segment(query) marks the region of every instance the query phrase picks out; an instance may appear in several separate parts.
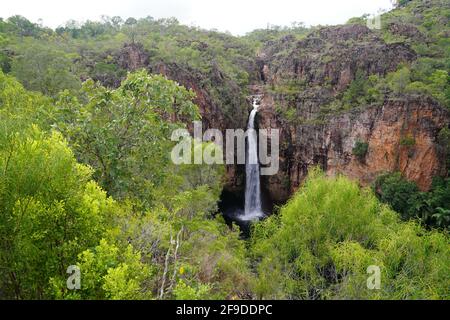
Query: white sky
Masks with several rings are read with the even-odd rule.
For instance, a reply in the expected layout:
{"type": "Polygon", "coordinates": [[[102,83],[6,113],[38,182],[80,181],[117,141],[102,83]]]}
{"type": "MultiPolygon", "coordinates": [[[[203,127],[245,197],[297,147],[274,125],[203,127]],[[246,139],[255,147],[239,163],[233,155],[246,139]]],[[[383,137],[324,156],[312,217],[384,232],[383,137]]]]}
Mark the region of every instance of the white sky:
{"type": "Polygon", "coordinates": [[[5,18],[17,14],[24,16],[33,22],[37,22],[41,18],[44,25],[54,28],[71,19],[79,21],[92,20],[99,20],[101,15],[139,18],[149,16],[156,18],[176,17],[183,24],[194,25],[209,29],[215,28],[221,31],[228,31],[234,34],[244,34],[257,28],[265,28],[268,23],[276,25],[289,25],[294,21],[303,22],[307,25],[327,24],[332,25],[346,22],[349,18],[359,16],[365,13],[375,14],[381,9],[388,9],[392,7],[391,0],[69,0],[0,0],[0,17],[5,18]]]}

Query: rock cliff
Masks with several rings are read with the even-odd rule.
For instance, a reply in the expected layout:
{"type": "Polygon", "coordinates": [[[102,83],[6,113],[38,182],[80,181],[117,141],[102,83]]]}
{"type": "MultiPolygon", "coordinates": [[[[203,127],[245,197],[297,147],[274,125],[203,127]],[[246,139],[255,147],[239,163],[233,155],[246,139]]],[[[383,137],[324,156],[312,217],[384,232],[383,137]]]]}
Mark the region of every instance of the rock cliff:
{"type": "MultiPolygon", "coordinates": [[[[259,55],[262,85],[254,87],[254,92],[263,93],[263,98],[259,115],[259,128],[277,128],[281,130],[280,145],[280,169],[279,174],[266,178],[263,184],[275,202],[284,202],[301,183],[312,165],[319,165],[330,175],[341,173],[359,181],[364,185],[370,184],[380,173],[388,171],[399,171],[407,178],[416,182],[423,191],[429,189],[433,176],[446,174],[445,161],[437,141],[438,132],[445,126],[449,125],[449,111],[432,99],[419,96],[404,95],[389,98],[379,105],[361,105],[349,111],[324,113],[323,107],[344,91],[360,71],[366,76],[372,75],[383,76],[394,70],[402,63],[409,63],[416,58],[415,52],[405,44],[387,44],[368,28],[359,24],[321,28],[301,41],[288,37],[267,46],[259,55]],[[279,112],[290,108],[294,113],[295,121],[287,121],[279,112]],[[353,151],[357,143],[364,144],[366,149],[364,155],[356,156],[353,151]]],[[[416,33],[412,27],[404,28],[396,26],[395,31],[416,33]]]]}
{"type": "MultiPolygon", "coordinates": [[[[360,72],[365,77],[372,75],[383,77],[388,73],[396,70],[402,64],[411,64],[417,57],[416,52],[406,43],[387,43],[375,32],[360,23],[340,26],[319,28],[301,39],[290,36],[266,43],[260,50],[246,71],[252,75],[252,86],[248,89],[241,88],[225,77],[218,66],[206,74],[194,69],[174,63],[150,62],[145,50],[139,45],[126,45],[117,56],[117,60],[124,69],[132,70],[144,67],[155,73],[160,73],[196,92],[195,103],[200,107],[204,129],[217,128],[223,131],[228,128],[245,128],[250,104],[245,98],[246,91],[263,96],[257,121],[260,128],[280,128],[280,169],[277,175],[262,178],[262,186],[274,202],[283,203],[298,188],[312,165],[319,165],[330,175],[341,173],[358,180],[363,185],[368,185],[381,173],[387,171],[399,171],[407,178],[416,182],[423,191],[430,187],[433,176],[445,174],[447,169],[436,138],[442,128],[449,125],[450,117],[448,110],[432,99],[418,95],[389,96],[380,104],[364,104],[347,111],[329,112],[323,109],[344,92],[360,72]],[[355,155],[354,148],[359,143],[365,146],[364,155],[355,155]],[[289,109],[295,121],[288,121],[281,114],[289,109]],[[215,89],[204,85],[205,78],[214,85],[215,89]],[[226,113],[224,105],[233,111],[226,113]],[[218,93],[222,100],[217,100],[218,93]]],[[[226,189],[230,191],[242,192],[244,183],[243,168],[239,166],[228,166],[226,189]]],[[[413,25],[391,24],[388,29],[394,33],[426,41],[426,37],[413,25]]]]}

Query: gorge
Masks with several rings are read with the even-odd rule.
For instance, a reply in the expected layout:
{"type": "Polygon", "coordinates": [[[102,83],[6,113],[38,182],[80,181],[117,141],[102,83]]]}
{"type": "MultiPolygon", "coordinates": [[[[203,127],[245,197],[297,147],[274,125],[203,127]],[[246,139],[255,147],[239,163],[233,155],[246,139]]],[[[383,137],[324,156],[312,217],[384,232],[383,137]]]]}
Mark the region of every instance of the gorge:
{"type": "Polygon", "coordinates": [[[0,299],[176,300],[357,299],[449,299],[450,276],[449,224],[450,220],[450,0],[398,0],[391,11],[382,13],[375,26],[366,14],[336,26],[272,25],[240,36],[179,23],[176,19],[102,17],[101,21],[70,22],[53,30],[19,15],[0,19],[0,299]],[[383,278],[378,289],[373,291],[367,280],[374,265],[383,278]],[[73,277],[79,288],[68,285],[69,270],[80,270],[73,277]]]}
{"type": "MultiPolygon", "coordinates": [[[[120,61],[128,61],[127,68],[135,69],[144,67],[173,79],[196,92],[195,104],[199,105],[204,128],[218,128],[223,131],[228,128],[246,128],[248,111],[252,95],[261,95],[258,122],[258,127],[266,129],[277,128],[281,130],[280,170],[277,175],[261,178],[261,190],[275,203],[284,203],[302,182],[311,166],[319,165],[330,175],[341,173],[359,181],[364,186],[370,185],[381,173],[399,171],[408,179],[417,183],[421,190],[429,190],[434,176],[445,176],[448,169],[445,160],[446,146],[438,138],[440,132],[449,126],[449,110],[435,99],[409,91],[397,92],[390,90],[382,81],[405,65],[420,65],[425,58],[414,50],[416,43],[430,43],[432,36],[425,34],[410,22],[391,22],[386,18],[385,28],[392,34],[409,41],[386,41],[383,31],[373,30],[362,24],[352,24],[319,28],[300,36],[290,34],[265,42],[254,57],[249,58],[242,67],[249,76],[250,83],[245,87],[239,87],[214,63],[207,75],[188,66],[176,63],[157,62],[151,63],[144,47],[138,44],[126,45],[122,50],[120,61]],[[362,80],[374,79],[380,83],[376,95],[351,106],[342,104],[343,99],[362,80]],[[355,155],[354,150],[359,144],[367,149],[363,155],[355,155]],[[228,88],[226,93],[219,99],[215,98],[217,88],[228,88]],[[215,85],[213,89],[201,84],[208,78],[215,85]],[[223,104],[224,98],[234,111],[227,111],[223,104]]],[[[227,180],[224,192],[234,193],[236,197],[245,192],[245,167],[239,166],[227,166],[227,180]]],[[[428,6],[426,2],[415,8],[419,12],[428,6]]],[[[365,86],[359,94],[364,96],[368,90],[365,86]]]]}
{"type": "MultiPolygon", "coordinates": [[[[434,177],[446,176],[448,168],[446,161],[447,145],[439,137],[449,126],[449,110],[443,102],[406,88],[408,83],[402,84],[403,89],[390,88],[386,80],[396,77],[406,68],[420,68],[432,55],[420,51],[423,43],[431,49],[434,34],[423,29],[420,14],[441,1],[423,1],[410,8],[413,17],[397,18],[396,12],[385,14],[381,30],[373,30],[358,21],[344,25],[315,28],[297,34],[293,32],[264,41],[253,56],[237,61],[236,66],[249,75],[246,85],[241,87],[215,61],[206,73],[187,64],[152,60],[144,45],[138,43],[124,45],[117,59],[129,70],[144,68],[177,81],[196,93],[195,102],[199,107],[204,128],[218,128],[223,131],[229,128],[246,128],[252,95],[261,95],[257,126],[264,129],[280,128],[280,171],[274,176],[260,177],[261,192],[269,203],[284,204],[304,180],[310,167],[319,165],[328,175],[343,174],[358,181],[363,186],[371,185],[378,176],[386,172],[400,172],[405,178],[416,183],[423,192],[430,189],[434,177]],[[357,155],[358,146],[365,151],[357,155]],[[347,99],[353,91],[356,98],[347,99]]],[[[241,165],[228,165],[224,196],[243,206],[246,182],[245,168],[241,165]]],[[[206,42],[201,45],[201,52],[207,52],[209,46],[206,42]]],[[[240,47],[235,43],[229,46],[240,47]]]]}

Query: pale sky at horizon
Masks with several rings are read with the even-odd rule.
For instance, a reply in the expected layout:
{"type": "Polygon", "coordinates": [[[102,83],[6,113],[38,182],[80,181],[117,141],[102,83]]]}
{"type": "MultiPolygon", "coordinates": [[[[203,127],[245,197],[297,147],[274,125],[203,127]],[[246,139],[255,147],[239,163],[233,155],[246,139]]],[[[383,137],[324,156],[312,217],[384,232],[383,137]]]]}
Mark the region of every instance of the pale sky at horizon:
{"type": "Polygon", "coordinates": [[[198,26],[207,29],[217,29],[221,31],[228,31],[236,35],[241,35],[258,28],[265,28],[268,23],[275,25],[289,25],[293,22],[303,22],[307,25],[332,25],[344,23],[350,18],[360,16],[366,13],[375,14],[381,9],[392,9],[392,0],[246,0],[127,0],[79,0],[75,1],[41,0],[37,1],[17,0],[12,1],[2,0],[8,3],[1,5],[0,16],[5,19],[13,15],[19,14],[34,22],[38,22],[41,18],[43,25],[54,28],[59,26],[72,19],[82,22],[88,20],[100,20],[101,15],[114,16],[120,16],[125,19],[129,17],[140,18],[150,16],[157,18],[176,17],[182,24],[198,26]]]}

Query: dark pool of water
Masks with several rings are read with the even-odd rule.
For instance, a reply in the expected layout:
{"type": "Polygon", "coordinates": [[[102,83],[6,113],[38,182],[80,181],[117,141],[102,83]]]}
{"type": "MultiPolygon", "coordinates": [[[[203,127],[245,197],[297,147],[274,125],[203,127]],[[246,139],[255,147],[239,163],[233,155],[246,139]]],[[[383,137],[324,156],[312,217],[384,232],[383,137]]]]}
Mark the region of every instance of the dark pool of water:
{"type": "Polygon", "coordinates": [[[233,223],[239,227],[243,238],[248,238],[250,235],[251,227],[252,223],[256,222],[263,219],[269,215],[271,211],[271,206],[265,205],[264,207],[265,202],[267,205],[267,198],[263,198],[263,209],[264,213],[263,216],[255,218],[254,220],[249,220],[245,219],[244,210],[244,201],[243,192],[234,192],[223,191],[219,205],[219,210],[222,214],[227,224],[232,227],[233,223]]]}

